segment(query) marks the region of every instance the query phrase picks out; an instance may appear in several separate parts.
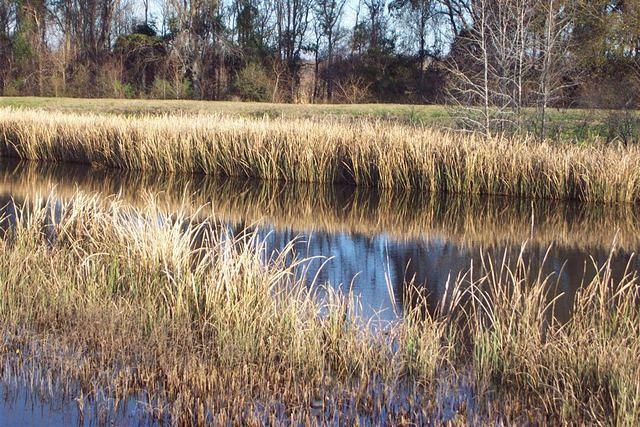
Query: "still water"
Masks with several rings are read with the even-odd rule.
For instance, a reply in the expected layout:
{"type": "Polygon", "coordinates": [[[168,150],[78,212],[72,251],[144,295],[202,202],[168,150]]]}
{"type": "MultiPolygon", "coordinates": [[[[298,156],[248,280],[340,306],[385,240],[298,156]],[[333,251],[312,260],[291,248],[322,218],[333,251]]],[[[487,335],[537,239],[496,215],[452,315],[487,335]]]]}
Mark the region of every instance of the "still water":
{"type": "MultiPolygon", "coordinates": [[[[640,207],[628,205],[616,206],[592,205],[554,201],[534,201],[494,197],[435,196],[374,191],[347,187],[226,180],[202,176],[159,175],[100,170],[73,165],[48,165],[0,160],[0,231],[7,229],[15,219],[16,207],[37,197],[49,198],[55,204],[72,197],[77,191],[99,197],[117,196],[126,204],[142,208],[152,195],[165,210],[184,211],[195,219],[214,220],[232,234],[255,230],[266,244],[268,251],[281,251],[293,241],[298,257],[313,258],[304,271],[308,278],[350,291],[359,299],[364,316],[387,320],[394,320],[412,305],[408,290],[413,285],[427,296],[428,310],[434,310],[446,295],[449,283],[472,266],[481,264],[481,252],[491,257],[516,259],[525,243],[524,258],[534,275],[540,268],[556,287],[550,298],[560,295],[553,312],[561,322],[570,318],[573,297],[579,288],[596,274],[596,268],[610,257],[615,281],[627,271],[640,271],[640,264],[634,254],[640,246],[640,207]]],[[[0,425],[149,425],[155,422],[145,415],[145,397],[141,395],[121,403],[115,411],[113,402],[105,396],[82,401],[29,387],[7,363],[1,372],[0,405],[0,425]]],[[[471,408],[473,394],[465,384],[445,385],[438,406],[444,408],[443,421],[462,404],[471,408]]]]}
{"type": "Polygon", "coordinates": [[[557,286],[556,293],[561,294],[556,307],[556,316],[562,321],[570,317],[572,299],[577,289],[596,274],[596,267],[611,256],[615,275],[619,277],[628,269],[639,271],[640,264],[634,254],[640,247],[640,208],[631,205],[615,206],[593,205],[554,201],[531,201],[496,197],[488,198],[391,193],[346,187],[225,180],[202,176],[159,175],[100,170],[74,165],[43,165],[2,160],[0,164],[0,206],[4,206],[5,222],[10,224],[16,206],[37,196],[47,197],[52,191],[59,200],[69,198],[78,190],[87,194],[104,196],[119,195],[127,203],[138,207],[147,202],[151,193],[168,209],[191,207],[195,215],[213,217],[233,233],[254,229],[266,243],[268,251],[280,251],[293,241],[298,256],[313,258],[305,272],[309,277],[353,293],[362,305],[363,314],[386,320],[394,319],[406,309],[408,282],[424,291],[431,311],[437,306],[445,294],[450,281],[481,262],[481,251],[501,258],[504,254],[515,261],[525,242],[524,259],[535,273],[541,268],[557,286]]]}

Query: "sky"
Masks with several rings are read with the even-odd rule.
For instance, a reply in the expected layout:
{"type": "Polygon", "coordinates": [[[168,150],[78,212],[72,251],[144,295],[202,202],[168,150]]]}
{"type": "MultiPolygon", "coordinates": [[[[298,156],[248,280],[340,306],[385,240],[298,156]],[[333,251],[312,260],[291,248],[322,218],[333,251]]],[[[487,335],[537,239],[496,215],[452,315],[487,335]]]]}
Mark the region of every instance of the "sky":
{"type": "MultiPolygon", "coordinates": [[[[355,22],[356,17],[359,4],[361,4],[363,0],[346,0],[343,19],[342,21],[342,25],[348,27],[352,27],[355,22]]],[[[155,18],[156,23],[160,28],[161,24],[162,8],[163,1],[155,0],[149,0],[151,1],[149,9],[150,18],[155,18]]],[[[135,13],[138,19],[143,19],[144,13],[142,0],[134,0],[137,9],[135,13]]],[[[223,3],[228,4],[231,0],[223,0],[223,3]]],[[[360,8],[365,7],[361,5],[360,8]]]]}

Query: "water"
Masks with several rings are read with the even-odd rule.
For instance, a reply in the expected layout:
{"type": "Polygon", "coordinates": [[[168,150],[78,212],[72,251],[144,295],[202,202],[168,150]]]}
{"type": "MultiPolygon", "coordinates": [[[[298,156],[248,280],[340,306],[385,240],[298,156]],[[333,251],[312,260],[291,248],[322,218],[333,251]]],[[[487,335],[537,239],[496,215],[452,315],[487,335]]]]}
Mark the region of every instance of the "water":
{"type": "Polygon", "coordinates": [[[293,240],[299,257],[314,257],[306,271],[309,277],[353,293],[360,301],[364,315],[390,320],[401,314],[408,300],[406,283],[411,282],[426,293],[430,311],[436,308],[445,294],[449,283],[458,275],[481,263],[480,252],[485,251],[497,258],[505,254],[514,261],[526,242],[524,257],[536,273],[540,266],[557,286],[556,292],[561,294],[556,307],[556,315],[562,322],[570,317],[572,298],[578,288],[591,279],[596,272],[595,266],[604,263],[613,249],[612,262],[615,276],[621,277],[627,269],[640,270],[640,263],[633,255],[640,247],[640,208],[628,205],[616,206],[592,205],[554,201],[532,201],[494,197],[488,198],[399,194],[346,187],[258,182],[242,180],[226,180],[194,175],[182,176],[116,172],[73,165],[43,165],[5,161],[0,162],[0,205],[4,206],[10,224],[13,213],[11,200],[19,204],[38,195],[46,197],[53,190],[60,199],[69,197],[78,191],[105,196],[119,194],[126,203],[139,207],[148,201],[148,194],[157,194],[161,204],[171,209],[187,205],[197,215],[213,217],[226,225],[233,234],[255,229],[270,251],[283,249],[293,240]],[[196,212],[204,204],[208,208],[196,212]]]}
{"type": "MultiPolygon", "coordinates": [[[[6,219],[0,224],[0,231],[10,226],[16,214],[15,206],[39,196],[47,197],[53,190],[59,200],[71,197],[77,190],[92,195],[106,196],[119,195],[125,203],[139,207],[148,202],[148,194],[156,194],[160,204],[170,210],[185,206],[196,216],[214,218],[233,233],[255,229],[270,251],[280,251],[294,240],[296,253],[303,257],[314,257],[306,271],[309,277],[352,292],[360,301],[364,316],[375,316],[383,320],[394,320],[412,304],[406,283],[411,282],[426,294],[429,310],[434,310],[447,292],[447,284],[473,265],[480,266],[480,252],[487,252],[497,258],[516,258],[525,242],[524,258],[534,272],[541,268],[557,286],[554,296],[560,294],[554,313],[561,322],[570,318],[573,297],[578,289],[596,273],[596,267],[611,257],[615,281],[629,269],[640,272],[640,263],[633,255],[640,247],[640,208],[628,205],[610,206],[553,201],[532,201],[494,197],[432,196],[383,192],[347,187],[226,180],[202,176],[173,176],[101,170],[71,165],[43,165],[0,160],[0,202],[6,219]]],[[[143,417],[142,403],[134,399],[126,402],[121,414],[109,415],[109,401],[88,403],[82,417],[77,402],[40,396],[17,380],[2,389],[3,402],[0,406],[0,425],[38,425],[99,424],[138,425],[153,422],[143,417]]],[[[458,404],[472,394],[456,387],[444,387],[442,407],[453,413],[458,404]]]]}

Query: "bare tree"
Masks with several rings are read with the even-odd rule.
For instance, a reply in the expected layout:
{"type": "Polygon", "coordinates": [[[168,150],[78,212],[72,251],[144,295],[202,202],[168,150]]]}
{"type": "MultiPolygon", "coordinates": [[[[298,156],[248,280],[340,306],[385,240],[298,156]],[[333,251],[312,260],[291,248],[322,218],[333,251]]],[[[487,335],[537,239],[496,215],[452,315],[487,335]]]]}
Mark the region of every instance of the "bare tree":
{"type": "Polygon", "coordinates": [[[12,73],[13,61],[11,49],[12,29],[15,28],[15,2],[11,0],[0,0],[0,63],[3,64],[0,68],[0,90],[4,90],[12,73]]]}
{"type": "Polygon", "coordinates": [[[269,42],[272,38],[274,33],[274,25],[273,21],[275,8],[274,4],[270,1],[266,0],[233,0],[230,6],[230,30],[235,36],[237,43],[242,50],[241,55],[249,54],[254,55],[261,53],[256,51],[266,51],[269,42]]]}
{"type": "Polygon", "coordinates": [[[435,14],[434,7],[435,5],[433,0],[393,0],[389,6],[401,23],[407,27],[405,31],[408,35],[409,40],[408,45],[414,45],[417,41],[417,46],[419,69],[419,84],[422,89],[424,83],[426,60],[428,55],[427,46],[427,41],[430,36],[429,29],[429,24],[432,20],[435,14]]]}
{"type": "Polygon", "coordinates": [[[453,114],[463,127],[472,130],[480,130],[487,138],[491,138],[492,124],[491,108],[492,104],[490,75],[492,74],[489,46],[489,8],[487,0],[477,0],[473,26],[465,30],[456,40],[457,44],[453,46],[449,64],[450,82],[448,90],[454,108],[453,114]]]}
{"type": "Polygon", "coordinates": [[[144,25],[147,26],[149,25],[149,12],[150,0],[142,0],[144,11],[144,25]]]}
{"type": "Polygon", "coordinates": [[[436,15],[445,16],[450,26],[450,33],[453,39],[460,33],[460,31],[471,26],[471,22],[474,14],[473,0],[435,0],[436,5],[435,10],[436,15]]]}
{"type": "Polygon", "coordinates": [[[280,59],[286,64],[286,68],[288,72],[289,94],[289,99],[293,101],[296,96],[300,78],[301,56],[310,19],[311,0],[276,0],[276,17],[277,39],[278,50],[280,54],[280,59]]]}
{"type": "Polygon", "coordinates": [[[215,69],[209,71],[209,67],[216,65],[217,55],[221,43],[220,36],[221,31],[220,18],[220,0],[170,0],[171,10],[177,21],[172,48],[172,55],[181,65],[181,73],[187,81],[191,83],[195,98],[201,98],[205,97],[204,85],[205,75],[216,76],[215,69]]]}
{"type": "Polygon", "coordinates": [[[522,131],[523,119],[523,108],[525,101],[525,81],[529,76],[532,65],[531,56],[526,53],[531,47],[530,36],[533,29],[534,13],[537,0],[506,0],[496,2],[491,9],[491,19],[489,28],[490,42],[490,48],[493,53],[494,71],[497,84],[495,92],[495,104],[498,109],[499,131],[522,131]]]}
{"type": "Polygon", "coordinates": [[[313,103],[317,102],[318,98],[320,98],[321,85],[320,82],[320,54],[322,35],[322,29],[320,25],[320,21],[314,18],[313,25],[313,41],[311,45],[314,57],[314,72],[313,85],[312,96],[311,98],[313,103]]]}
{"type": "Polygon", "coordinates": [[[320,31],[320,34],[325,40],[327,48],[327,67],[325,73],[325,78],[327,86],[327,99],[331,102],[333,98],[333,65],[336,31],[339,26],[341,21],[346,0],[315,0],[314,14],[316,23],[320,31]]]}
{"type": "Polygon", "coordinates": [[[567,72],[567,50],[570,39],[570,29],[573,22],[573,9],[571,3],[561,0],[540,0],[541,9],[544,13],[544,32],[542,45],[540,50],[541,64],[538,86],[538,106],[540,126],[539,137],[542,141],[547,135],[547,113],[549,105],[559,99],[563,90],[575,83],[562,81],[567,72]]]}
{"type": "Polygon", "coordinates": [[[385,15],[384,13],[386,4],[386,0],[364,0],[364,4],[368,12],[370,41],[369,42],[369,48],[376,49],[384,36],[385,30],[385,15]]]}
{"type": "Polygon", "coordinates": [[[530,44],[536,0],[505,0],[501,1],[475,0],[472,27],[462,30],[453,47],[449,68],[452,76],[449,92],[456,108],[454,113],[462,123],[464,128],[481,131],[487,138],[496,132],[522,130],[523,108],[526,102],[525,86],[532,67],[530,44]]]}

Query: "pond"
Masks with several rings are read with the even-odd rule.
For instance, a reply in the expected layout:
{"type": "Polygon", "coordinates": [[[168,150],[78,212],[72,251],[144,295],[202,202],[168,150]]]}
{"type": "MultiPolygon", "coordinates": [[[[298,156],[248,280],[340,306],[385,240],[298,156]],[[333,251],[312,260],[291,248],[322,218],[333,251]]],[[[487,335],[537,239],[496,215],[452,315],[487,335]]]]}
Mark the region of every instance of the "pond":
{"type": "MultiPolygon", "coordinates": [[[[309,280],[351,292],[359,300],[363,317],[392,322],[410,308],[415,298],[410,289],[418,289],[426,298],[429,311],[434,312],[446,296],[452,282],[462,275],[480,274],[482,263],[505,258],[514,263],[520,254],[534,276],[540,272],[555,286],[548,298],[557,298],[553,313],[562,323],[570,319],[573,298],[577,290],[597,274],[597,267],[610,259],[615,283],[627,272],[640,271],[640,264],[634,255],[640,247],[640,208],[632,205],[606,206],[548,200],[536,201],[498,197],[417,194],[346,187],[225,179],[194,175],[166,175],[104,170],[69,164],[43,164],[0,160],[0,231],[7,230],[15,220],[18,208],[26,201],[42,196],[58,207],[78,191],[99,197],[117,196],[133,207],[143,207],[153,196],[164,210],[185,212],[196,220],[213,220],[232,235],[254,230],[265,244],[268,253],[282,251],[292,243],[298,258],[310,258],[300,270],[309,280]]],[[[63,425],[70,424],[153,424],[154,420],[145,416],[144,407],[154,404],[145,400],[144,393],[120,403],[115,412],[111,398],[73,399],[29,387],[7,362],[3,374],[3,403],[0,407],[0,424],[63,425]]],[[[462,405],[473,406],[472,387],[463,382],[444,386],[439,393],[442,420],[446,420],[462,405]]],[[[58,387],[42,374],[41,383],[54,390],[58,387]]],[[[29,370],[38,373],[36,365],[29,370]]]]}
{"type": "Polygon", "coordinates": [[[455,278],[482,264],[481,253],[515,261],[521,251],[533,275],[540,270],[556,285],[556,315],[561,322],[570,317],[572,298],[576,290],[596,274],[596,268],[611,256],[614,275],[620,277],[628,270],[640,270],[640,264],[634,254],[640,247],[640,208],[631,205],[609,206],[556,201],[535,201],[498,197],[436,196],[399,193],[345,187],[224,179],[194,175],[163,175],[93,169],[76,165],[40,164],[2,160],[0,164],[0,202],[8,224],[15,213],[15,206],[38,196],[47,197],[52,192],[61,200],[70,197],[78,190],[88,194],[104,196],[120,195],[125,202],[135,206],[147,203],[149,195],[156,195],[160,204],[170,210],[185,206],[196,215],[216,219],[233,234],[255,229],[269,251],[281,251],[293,241],[298,257],[311,258],[304,271],[308,278],[352,292],[361,304],[364,316],[390,321],[401,314],[411,300],[407,290],[410,283],[426,295],[430,311],[436,309],[455,278]]]}

